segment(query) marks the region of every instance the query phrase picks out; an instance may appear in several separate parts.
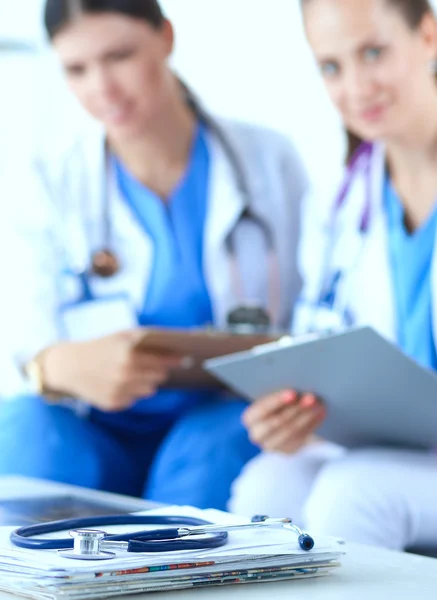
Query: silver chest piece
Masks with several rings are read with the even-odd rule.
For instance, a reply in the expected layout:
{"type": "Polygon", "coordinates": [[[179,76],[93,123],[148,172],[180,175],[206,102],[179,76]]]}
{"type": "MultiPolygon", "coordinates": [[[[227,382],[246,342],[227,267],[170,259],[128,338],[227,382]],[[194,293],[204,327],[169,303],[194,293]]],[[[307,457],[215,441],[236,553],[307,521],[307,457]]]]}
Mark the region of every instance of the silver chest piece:
{"type": "Polygon", "coordinates": [[[74,546],[73,551],[59,551],[60,556],[67,558],[81,560],[105,560],[115,558],[115,553],[103,551],[100,550],[100,542],[106,535],[105,531],[95,530],[79,529],[77,530],[70,531],[70,535],[74,538],[74,546]]]}

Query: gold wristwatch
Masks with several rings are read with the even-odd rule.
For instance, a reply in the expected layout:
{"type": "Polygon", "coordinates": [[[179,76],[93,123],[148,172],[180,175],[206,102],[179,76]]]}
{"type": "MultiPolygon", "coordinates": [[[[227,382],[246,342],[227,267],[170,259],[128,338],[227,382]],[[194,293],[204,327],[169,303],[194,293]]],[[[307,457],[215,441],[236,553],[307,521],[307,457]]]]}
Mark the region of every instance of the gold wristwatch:
{"type": "Polygon", "coordinates": [[[56,403],[66,395],[50,389],[46,386],[43,364],[43,358],[46,351],[42,351],[32,359],[24,366],[23,370],[26,377],[30,383],[34,392],[43,397],[48,401],[52,403],[56,403]]]}

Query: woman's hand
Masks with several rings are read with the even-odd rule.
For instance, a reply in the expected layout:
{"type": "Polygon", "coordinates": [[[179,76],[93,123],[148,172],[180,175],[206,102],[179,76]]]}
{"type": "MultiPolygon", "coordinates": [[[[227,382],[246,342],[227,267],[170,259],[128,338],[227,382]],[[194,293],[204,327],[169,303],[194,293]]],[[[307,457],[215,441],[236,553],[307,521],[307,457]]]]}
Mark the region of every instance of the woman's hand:
{"type": "Polygon", "coordinates": [[[289,454],[296,452],[305,444],[311,435],[324,419],[327,411],[316,397],[309,394],[300,396],[295,391],[283,391],[265,397],[252,404],[245,412],[243,416],[243,421],[249,432],[250,439],[265,450],[273,452],[281,452],[289,454]]]}
{"type": "Polygon", "coordinates": [[[108,412],[122,411],[132,406],[138,399],[153,396],[160,385],[167,381],[170,369],[183,366],[183,357],[161,355],[138,350],[134,347],[142,335],[137,331],[127,331],[88,342],[74,343],[62,343],[47,349],[42,356],[42,366],[46,385],[49,389],[62,391],[71,396],[82,399],[98,409],[108,412]]]}

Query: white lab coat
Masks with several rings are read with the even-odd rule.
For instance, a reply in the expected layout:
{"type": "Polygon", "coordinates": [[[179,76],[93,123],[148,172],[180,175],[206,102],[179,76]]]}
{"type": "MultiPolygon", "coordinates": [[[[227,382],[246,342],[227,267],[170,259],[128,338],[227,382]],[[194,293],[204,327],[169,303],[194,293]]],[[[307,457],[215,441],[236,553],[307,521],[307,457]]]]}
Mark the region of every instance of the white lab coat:
{"type": "MultiPolygon", "coordinates": [[[[105,184],[105,169],[103,133],[93,128],[64,153],[43,155],[34,161],[30,170],[20,161],[18,168],[8,169],[2,188],[0,277],[2,289],[0,317],[0,397],[25,392],[27,384],[20,373],[19,365],[42,349],[62,338],[59,321],[60,305],[75,300],[80,292],[70,277],[67,284],[62,272],[67,268],[80,271],[89,266],[91,256],[104,245],[102,213],[105,184]]],[[[294,149],[287,140],[277,133],[247,125],[218,121],[239,157],[251,189],[253,209],[268,222],[274,238],[279,264],[281,291],[277,325],[289,327],[293,302],[301,289],[297,266],[297,246],[300,216],[300,200],[306,190],[306,176],[294,149]]],[[[225,239],[237,222],[243,203],[229,159],[216,137],[210,133],[211,171],[204,241],[204,272],[213,307],[214,324],[224,326],[228,312],[242,302],[232,284],[231,270],[225,239]]],[[[153,265],[153,243],[133,216],[110,174],[109,181],[110,212],[112,227],[112,247],[122,263],[122,271],[110,279],[91,277],[90,282],[93,293],[98,299],[122,292],[128,296],[138,310],[142,305],[153,265]]],[[[237,225],[235,239],[237,259],[245,289],[245,299],[262,301],[266,306],[268,282],[265,236],[254,225],[242,222],[237,225]]]]}
{"type": "MultiPolygon", "coordinates": [[[[317,303],[320,296],[321,282],[334,273],[340,271],[344,273],[335,303],[350,310],[356,325],[370,325],[392,342],[397,340],[397,319],[388,243],[388,234],[383,202],[383,185],[385,154],[383,146],[377,144],[372,158],[370,171],[372,204],[369,230],[365,236],[360,233],[359,226],[366,199],[366,174],[361,169],[355,177],[347,198],[337,217],[334,232],[332,226],[332,211],[337,192],[314,189],[304,203],[301,247],[298,260],[301,274],[305,282],[302,299],[295,311],[294,327],[297,332],[305,326],[304,305],[317,303]],[[327,266],[328,248],[333,235],[335,240],[331,257],[327,266]]],[[[437,340],[437,265],[434,257],[432,269],[432,298],[434,333],[434,340],[437,340]]]]}
{"type": "MultiPolygon", "coordinates": [[[[294,455],[264,452],[247,464],[234,484],[229,509],[238,514],[291,514],[296,522],[309,531],[338,536],[353,542],[399,550],[415,546],[436,546],[437,516],[435,507],[437,464],[434,454],[394,449],[361,449],[350,452],[326,441],[308,445],[294,455]],[[260,480],[265,483],[260,494],[260,480]]],[[[357,325],[370,325],[391,341],[396,341],[396,309],[389,257],[388,236],[383,200],[383,185],[385,154],[382,145],[376,145],[370,170],[372,206],[370,227],[363,243],[359,227],[366,199],[366,178],[364,170],[357,173],[344,205],[337,217],[334,233],[332,229],[332,213],[339,187],[334,190],[314,189],[305,201],[301,242],[298,261],[305,283],[301,298],[295,308],[293,329],[301,332],[308,323],[308,306],[314,306],[320,298],[321,282],[330,274],[340,271],[346,273],[338,290],[336,305],[350,309],[357,325]],[[335,234],[331,260],[327,261],[327,247],[335,234]]],[[[435,252],[431,287],[435,341],[437,318],[437,270],[435,252]]]]}

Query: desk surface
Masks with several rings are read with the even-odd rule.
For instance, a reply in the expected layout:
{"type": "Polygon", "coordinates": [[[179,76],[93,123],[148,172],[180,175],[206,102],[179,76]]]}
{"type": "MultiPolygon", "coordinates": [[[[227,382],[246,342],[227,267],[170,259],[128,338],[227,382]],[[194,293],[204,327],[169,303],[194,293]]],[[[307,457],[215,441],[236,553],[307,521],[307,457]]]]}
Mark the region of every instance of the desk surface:
{"type": "MultiPolygon", "coordinates": [[[[348,550],[349,554],[343,558],[343,565],[330,576],[312,580],[275,583],[262,583],[228,587],[180,591],[127,596],[122,599],[143,600],[223,600],[230,597],[234,600],[282,600],[303,597],[307,600],[386,600],[393,597],[397,600],[410,600],[414,598],[435,598],[437,593],[437,560],[398,553],[355,545],[349,545],[348,550]]],[[[0,600],[17,600],[18,597],[0,592],[0,600]]]]}
{"type": "MultiPolygon", "coordinates": [[[[311,580],[263,584],[252,584],[232,587],[232,600],[277,600],[303,597],[307,600],[386,600],[391,597],[400,600],[410,600],[414,598],[435,598],[437,593],[437,560],[387,551],[356,545],[348,545],[348,555],[342,559],[342,566],[330,576],[311,580]]],[[[143,595],[136,597],[149,600],[221,600],[231,595],[230,590],[225,587],[205,590],[196,590],[196,595],[191,591],[143,595]]],[[[0,596],[0,600],[6,600],[6,598],[0,596]]]]}
{"type": "MultiPolygon", "coordinates": [[[[435,598],[437,593],[437,560],[351,544],[347,546],[348,553],[342,560],[342,566],[330,576],[313,580],[285,582],[270,584],[263,583],[209,589],[192,591],[158,593],[123,597],[135,600],[222,600],[231,596],[236,600],[265,600],[297,597],[304,594],[307,600],[386,600],[391,597],[400,600],[410,600],[414,598],[435,598]]],[[[22,479],[0,479],[0,497],[15,495],[16,491],[22,489],[22,479]]],[[[37,482],[27,482],[26,487],[30,493],[40,493],[44,486],[37,482]]],[[[0,600],[11,600],[15,597],[0,592],[0,600]]],[[[50,491],[59,490],[65,492],[66,487],[49,485],[50,491]]],[[[90,493],[93,497],[101,493],[90,493]]],[[[121,503],[125,497],[119,497],[121,503]]],[[[143,507],[145,503],[138,501],[143,507]]]]}

